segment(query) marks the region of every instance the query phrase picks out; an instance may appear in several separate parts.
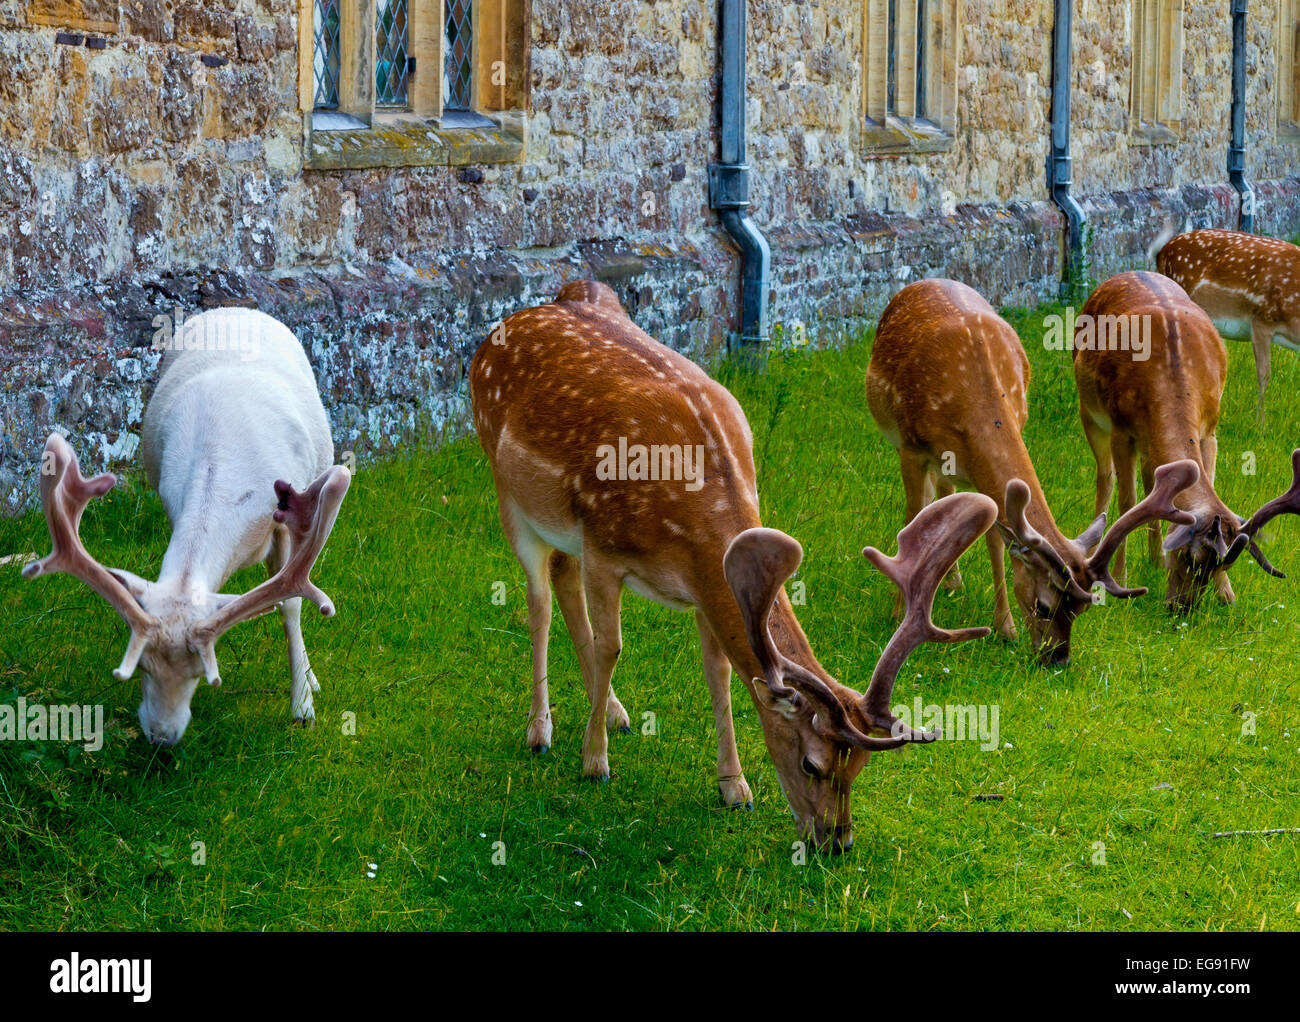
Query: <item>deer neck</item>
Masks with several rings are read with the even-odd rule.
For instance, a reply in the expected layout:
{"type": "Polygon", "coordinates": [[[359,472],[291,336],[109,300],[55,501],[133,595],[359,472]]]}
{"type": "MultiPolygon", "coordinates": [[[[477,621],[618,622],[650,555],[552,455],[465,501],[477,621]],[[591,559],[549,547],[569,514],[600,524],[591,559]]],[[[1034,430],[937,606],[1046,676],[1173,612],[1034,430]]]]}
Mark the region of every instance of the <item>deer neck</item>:
{"type": "MultiPolygon", "coordinates": [[[[756,686],[767,687],[764,672],[748,640],[743,620],[734,598],[725,582],[719,565],[717,576],[706,589],[699,608],[734,668],[744,682],[761,717],[774,712],[757,695],[756,686]]],[[[858,694],[833,678],[819,663],[783,589],[780,593],[768,619],[769,632],[779,652],[822,680],[846,704],[861,698],[858,694]]]]}
{"type": "Polygon", "coordinates": [[[1029,487],[1031,498],[1025,516],[1030,525],[1057,551],[1071,568],[1079,567],[1080,555],[1074,543],[1062,533],[1055,520],[1029,455],[1020,437],[1016,435],[1013,443],[992,445],[978,457],[972,482],[978,490],[994,499],[998,506],[1000,520],[1006,521],[1005,495],[1007,483],[1014,478],[1022,479],[1029,487]]]}
{"type": "Polygon", "coordinates": [[[1174,502],[1176,506],[1189,511],[1224,515],[1235,524],[1236,518],[1216,493],[1203,460],[1200,438],[1202,434],[1201,423],[1181,406],[1181,401],[1168,405],[1161,420],[1148,436],[1147,455],[1150,463],[1157,466],[1185,459],[1193,460],[1201,470],[1197,481],[1177,496],[1174,502]]]}
{"type": "Polygon", "coordinates": [[[172,533],[157,582],[185,592],[218,592],[234,571],[267,555],[273,527],[267,494],[250,491],[246,478],[217,462],[201,458],[191,465],[184,481],[160,478],[159,485],[172,525],[172,533]]]}

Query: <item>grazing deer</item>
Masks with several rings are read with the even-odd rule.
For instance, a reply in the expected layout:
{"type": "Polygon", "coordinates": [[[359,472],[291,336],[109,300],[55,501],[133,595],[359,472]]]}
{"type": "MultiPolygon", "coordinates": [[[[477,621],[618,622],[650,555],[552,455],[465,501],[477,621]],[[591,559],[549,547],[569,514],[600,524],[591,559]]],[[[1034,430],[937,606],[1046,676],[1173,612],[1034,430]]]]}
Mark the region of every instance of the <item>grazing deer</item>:
{"type": "MultiPolygon", "coordinates": [[[[1003,519],[986,536],[995,587],[995,628],[1008,639],[1016,636],[1005,584],[1004,542],[1012,555],[1014,591],[1042,663],[1067,664],[1073,620],[1094,603],[1093,588],[1098,582],[1114,597],[1140,596],[1145,589],[1127,589],[1115,583],[1108,564],[1128,533],[1153,519],[1191,520],[1171,505],[1172,495],[1190,484],[1195,465],[1171,466],[1155,493],[1106,531],[1105,506],[1077,540],[1066,537],[1056,523],[1021,435],[1028,416],[1029,361],[1014,330],[974,289],[955,281],[929,278],[906,286],[890,301],[879,323],[865,383],[868,407],[879,428],[898,451],[909,523],[936,493],[951,493],[957,483],[968,485],[996,501],[1003,519]]],[[[960,587],[960,575],[954,569],[948,587],[960,587]]]]}
{"type": "Polygon", "coordinates": [[[755,704],[775,768],[800,830],[822,850],[841,851],[851,844],[850,785],[871,752],[935,737],[906,727],[889,710],[897,670],[910,651],[925,641],[955,641],[986,634],[988,630],[939,631],[929,619],[934,590],[959,553],[992,524],[996,508],[979,495],[963,494],[935,505],[900,535],[896,559],[869,548],[863,553],[902,590],[909,612],[878,663],[865,696],[837,682],[817,661],[782,586],[803,557],[799,543],[781,532],[760,527],[750,426],[734,397],[693,363],[650,338],[628,318],[611,289],[593,281],[564,286],[554,303],[517,312],[496,328],[473,358],[469,379],[476,430],[492,468],[504,531],[526,575],[533,690],[527,742],[538,754],[549,750],[554,732],[546,681],[552,586],[578,656],[591,710],[583,740],[583,774],[594,779],[609,777],[606,726],[627,727],[628,716],[610,684],[621,649],[620,602],[624,587],[671,608],[694,611],[717,732],[717,782],[726,806],[753,806],[738,756],[731,710],[731,670],[735,668],[755,704]]]}
{"type": "MultiPolygon", "coordinates": [[[[1246,548],[1271,573],[1279,576],[1256,545],[1255,536],[1266,520],[1284,511],[1294,513],[1291,490],[1245,524],[1218,496],[1214,488],[1220,399],[1226,380],[1227,357],[1224,343],[1206,313],[1171,278],[1148,272],[1127,272],[1109,278],[1091,294],[1079,320],[1142,323],[1150,338],[1146,359],[1137,359],[1116,344],[1074,342],[1074,369],[1083,428],[1097,464],[1096,510],[1107,508],[1118,476],[1120,511],[1132,507],[1136,497],[1135,467],[1138,460],[1148,491],[1165,465],[1192,461],[1199,471],[1175,502],[1190,519],[1171,529],[1163,547],[1168,575],[1167,602],[1176,610],[1187,610],[1213,581],[1219,600],[1230,604],[1235,598],[1226,571],[1246,548]]],[[[1152,560],[1161,560],[1160,528],[1153,522],[1148,541],[1152,560]]],[[[1116,556],[1116,575],[1126,575],[1123,545],[1116,556]]]]}
{"type": "Polygon", "coordinates": [[[41,496],[54,552],[23,570],[28,579],[63,571],[82,580],[116,610],[130,628],[130,642],[114,677],[124,682],[141,666],[143,698],[138,713],[145,736],[158,745],[178,743],[191,719],[190,702],[201,678],[216,687],[221,683],[214,647],[219,636],[238,623],[279,607],[289,647],[292,716],[300,722],[314,720],[312,690],[320,690],[307,658],[300,623],[302,597],[312,600],[326,618],[335,612],[330,599],[310,581],[309,572],[323,548],[351,480],[347,468],[332,465],[334,445],[312,372],[298,339],[284,326],[263,312],[234,308],[209,311],[187,321],[164,357],[159,381],[143,417],[143,454],[149,483],[159,492],[173,529],[156,583],[98,563],[81,544],[78,525],[87,504],[117,484],[112,473],[84,479],[74,451],[59,433],[49,436],[41,464],[41,496]],[[219,590],[234,571],[265,561],[271,577],[243,595],[226,595],[219,590]]]}
{"type": "Polygon", "coordinates": [[[1256,366],[1259,420],[1264,421],[1266,388],[1270,374],[1271,344],[1300,351],[1300,248],[1283,240],[1230,230],[1204,229],[1181,234],[1162,244],[1163,237],[1153,246],[1158,271],[1176,282],[1202,308],[1224,338],[1251,342],[1256,366]]]}

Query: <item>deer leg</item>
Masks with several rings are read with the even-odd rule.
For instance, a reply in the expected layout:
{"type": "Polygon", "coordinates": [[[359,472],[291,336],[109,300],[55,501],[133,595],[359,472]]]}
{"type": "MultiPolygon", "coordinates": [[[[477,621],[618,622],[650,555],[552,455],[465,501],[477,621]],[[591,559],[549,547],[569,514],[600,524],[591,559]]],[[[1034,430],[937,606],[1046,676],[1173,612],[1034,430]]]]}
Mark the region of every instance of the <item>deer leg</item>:
{"type": "MultiPolygon", "coordinates": [[[[557,550],[550,555],[550,576],[566,627],[577,654],[588,699],[592,700],[595,674],[594,641],[582,583],[580,560],[557,550]]],[[[618,728],[624,734],[631,732],[628,714],[617,698],[611,684],[607,702],[607,726],[618,728]]]]}
{"type": "Polygon", "coordinates": [[[1265,391],[1270,375],[1272,338],[1277,329],[1274,324],[1263,322],[1257,319],[1252,319],[1251,338],[1256,370],[1258,394],[1258,416],[1261,426],[1265,420],[1265,391]]]}
{"type": "MultiPolygon", "coordinates": [[[[927,484],[928,488],[932,488],[934,492],[933,499],[941,499],[955,492],[956,486],[952,477],[936,473],[931,470],[927,484]]],[[[943,586],[950,591],[957,591],[962,588],[963,582],[958,561],[955,561],[943,581],[943,586]]]]}
{"type": "Polygon", "coordinates": [[[527,736],[527,744],[535,753],[544,754],[550,750],[553,729],[550,711],[547,678],[548,641],[552,612],[552,600],[547,571],[549,547],[525,522],[520,521],[509,503],[502,502],[500,508],[503,528],[527,579],[527,604],[532,657],[532,698],[527,736]]]}
{"type": "MultiPolygon", "coordinates": [[[[1132,438],[1118,432],[1112,432],[1110,438],[1110,450],[1118,485],[1118,499],[1117,520],[1136,504],[1136,483],[1135,444],[1132,438]]],[[[1126,539],[1120,545],[1113,560],[1112,575],[1122,585],[1126,585],[1126,539]]]]}
{"type": "Polygon", "coordinates": [[[583,772],[585,776],[606,781],[609,776],[606,723],[612,675],[621,650],[621,625],[620,621],[622,578],[615,565],[607,562],[596,552],[585,549],[581,561],[582,581],[586,596],[593,636],[593,683],[591,691],[591,712],[584,735],[583,750],[583,772]]]}
{"type": "MultiPolygon", "coordinates": [[[[931,488],[930,472],[924,455],[900,448],[899,452],[901,473],[905,495],[905,517],[904,526],[911,522],[927,503],[927,491],[931,488]]],[[[893,616],[896,620],[902,618],[905,610],[905,602],[901,592],[896,594],[893,616]]]]}
{"type": "Polygon", "coordinates": [[[700,639],[704,670],[712,704],[718,743],[717,754],[717,782],[724,804],[730,808],[753,808],[753,795],[744,777],[737,750],[731,704],[731,684],[732,666],[711,628],[701,613],[697,610],[695,616],[700,639]]]}
{"type": "MultiPolygon", "coordinates": [[[[315,723],[313,692],[319,691],[319,684],[310,666],[301,629],[301,597],[282,600],[279,608],[288,648],[291,673],[290,701],[292,717],[295,721],[310,725],[315,723]]],[[[290,554],[290,542],[286,530],[276,529],[273,537],[271,550],[266,560],[269,575],[273,577],[283,566],[290,554]]]]}
{"type": "Polygon", "coordinates": [[[1115,477],[1115,468],[1110,445],[1110,432],[1095,422],[1081,405],[1080,411],[1084,432],[1096,462],[1097,470],[1093,518],[1108,510],[1114,489],[1115,477]]]}
{"type": "Polygon", "coordinates": [[[994,629],[1007,640],[1015,640],[1018,635],[1011,612],[1006,585],[1005,570],[1004,541],[999,529],[993,528],[984,533],[991,561],[995,600],[994,629]]]}

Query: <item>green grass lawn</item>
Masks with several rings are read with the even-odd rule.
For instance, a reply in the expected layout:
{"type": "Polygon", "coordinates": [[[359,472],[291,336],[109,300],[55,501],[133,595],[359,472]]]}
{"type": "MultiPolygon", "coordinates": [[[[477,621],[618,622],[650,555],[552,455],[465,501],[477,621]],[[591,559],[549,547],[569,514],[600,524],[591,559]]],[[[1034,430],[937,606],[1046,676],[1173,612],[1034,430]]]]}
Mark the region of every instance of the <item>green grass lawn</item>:
{"type": "MultiPolygon", "coordinates": [[[[154,750],[137,735],[138,684],[112,680],[127,632],[107,605],[67,576],[26,583],[12,565],[0,568],[0,701],[103,702],[111,721],[105,749],[93,755],[56,744],[0,743],[0,929],[207,929],[1290,929],[1300,927],[1300,834],[1211,839],[1211,831],[1299,827],[1300,522],[1285,517],[1271,528],[1264,547],[1289,580],[1269,579],[1245,557],[1234,570],[1237,605],[1205,604],[1189,617],[1171,617],[1163,607],[1163,573],[1130,543],[1130,579],[1152,587],[1148,597],[1091,610],[1075,625],[1072,664],[1062,671],[1036,667],[1027,645],[988,640],[919,649],[903,670],[894,702],[983,703],[999,707],[1000,748],[958,741],[874,756],[854,786],[855,847],[847,856],[791,861],[796,833],[743,685],[733,684],[741,759],[756,797],[752,813],[718,805],[711,715],[691,619],[630,595],[624,601],[624,652],[614,684],[637,729],[610,739],[611,784],[584,781],[579,747],[587,709],[576,660],[557,614],[552,628],[551,691],[556,721],[553,751],[537,758],[524,745],[531,676],[523,577],[501,533],[488,466],[474,438],[359,469],[316,577],[339,606],[333,621],[307,620],[307,645],[322,685],[314,730],[289,724],[287,655],[275,615],[237,628],[218,645],[225,686],[195,695],[193,724],[177,750],[154,750]],[[492,602],[495,582],[505,582],[505,605],[492,602]],[[640,733],[649,712],[658,733],[640,733]]],[[[824,666],[861,689],[891,631],[892,588],[859,554],[867,543],[892,551],[903,508],[895,455],[869,418],[861,389],[870,340],[842,350],[782,354],[762,377],[721,370],[752,422],[765,524],[792,533],[805,547],[803,623],[824,666]]],[[[1257,425],[1250,348],[1233,343],[1219,453],[1219,494],[1244,515],[1289,484],[1289,450],[1300,441],[1297,357],[1276,348],[1267,433],[1257,425]],[[1256,453],[1257,475],[1242,474],[1245,451],[1256,453]]],[[[1076,534],[1090,519],[1095,467],[1081,433],[1068,354],[1043,350],[1043,309],[1010,314],[1034,363],[1028,443],[1061,526],[1076,534]]],[[[160,502],[135,477],[87,511],[82,537],[101,560],[154,578],[168,537],[160,502]]],[[[980,542],[963,559],[965,590],[938,598],[935,619],[946,626],[992,623],[988,559],[980,542]]],[[[42,518],[0,521],[0,554],[48,551],[42,518]]],[[[261,577],[249,571],[231,583],[246,588],[261,577]]]]}

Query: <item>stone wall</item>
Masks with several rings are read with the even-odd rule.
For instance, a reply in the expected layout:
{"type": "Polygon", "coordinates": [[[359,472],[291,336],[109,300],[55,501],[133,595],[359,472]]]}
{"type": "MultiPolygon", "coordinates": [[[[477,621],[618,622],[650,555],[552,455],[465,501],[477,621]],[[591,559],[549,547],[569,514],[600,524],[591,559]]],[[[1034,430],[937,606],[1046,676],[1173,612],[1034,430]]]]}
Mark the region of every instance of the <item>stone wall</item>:
{"type": "MultiPolygon", "coordinates": [[[[463,427],[463,366],[491,323],[519,307],[549,298],[563,281],[591,273],[614,283],[639,323],[657,337],[707,362],[735,327],[738,257],[707,205],[706,165],[715,157],[717,3],[702,0],[532,0],[527,146],[521,162],[500,165],[320,171],[303,169],[303,117],[298,108],[298,0],[95,0],[94,4],[44,0],[44,7],[95,8],[115,31],[78,31],[104,46],[57,44],[58,25],[30,17],[40,3],[0,0],[0,229],[9,242],[0,252],[0,509],[30,505],[37,452],[50,429],[68,429],[89,467],[130,465],[157,355],[148,348],[153,317],[234,301],[262,306],[299,332],[319,373],[340,449],[379,453],[406,439],[436,437],[463,427]]],[[[1057,292],[1062,219],[1045,194],[1052,6],[1048,0],[970,0],[960,4],[957,132],[946,151],[881,159],[862,155],[862,0],[750,0],[749,118],[755,218],[773,244],[773,319],[829,341],[870,324],[893,292],[915,277],[940,274],[966,279],[996,302],[1027,305],[1057,292]]],[[[1076,12],[1074,143],[1076,190],[1090,216],[1094,276],[1136,264],[1165,219],[1231,225],[1236,197],[1225,182],[1230,40],[1227,0],[1186,5],[1182,139],[1168,146],[1128,144],[1129,3],[1082,0],[1076,12]]],[[[1260,228],[1288,235],[1300,228],[1296,147],[1276,141],[1273,110],[1274,2],[1251,3],[1248,174],[1261,185],[1260,228]]]]}

